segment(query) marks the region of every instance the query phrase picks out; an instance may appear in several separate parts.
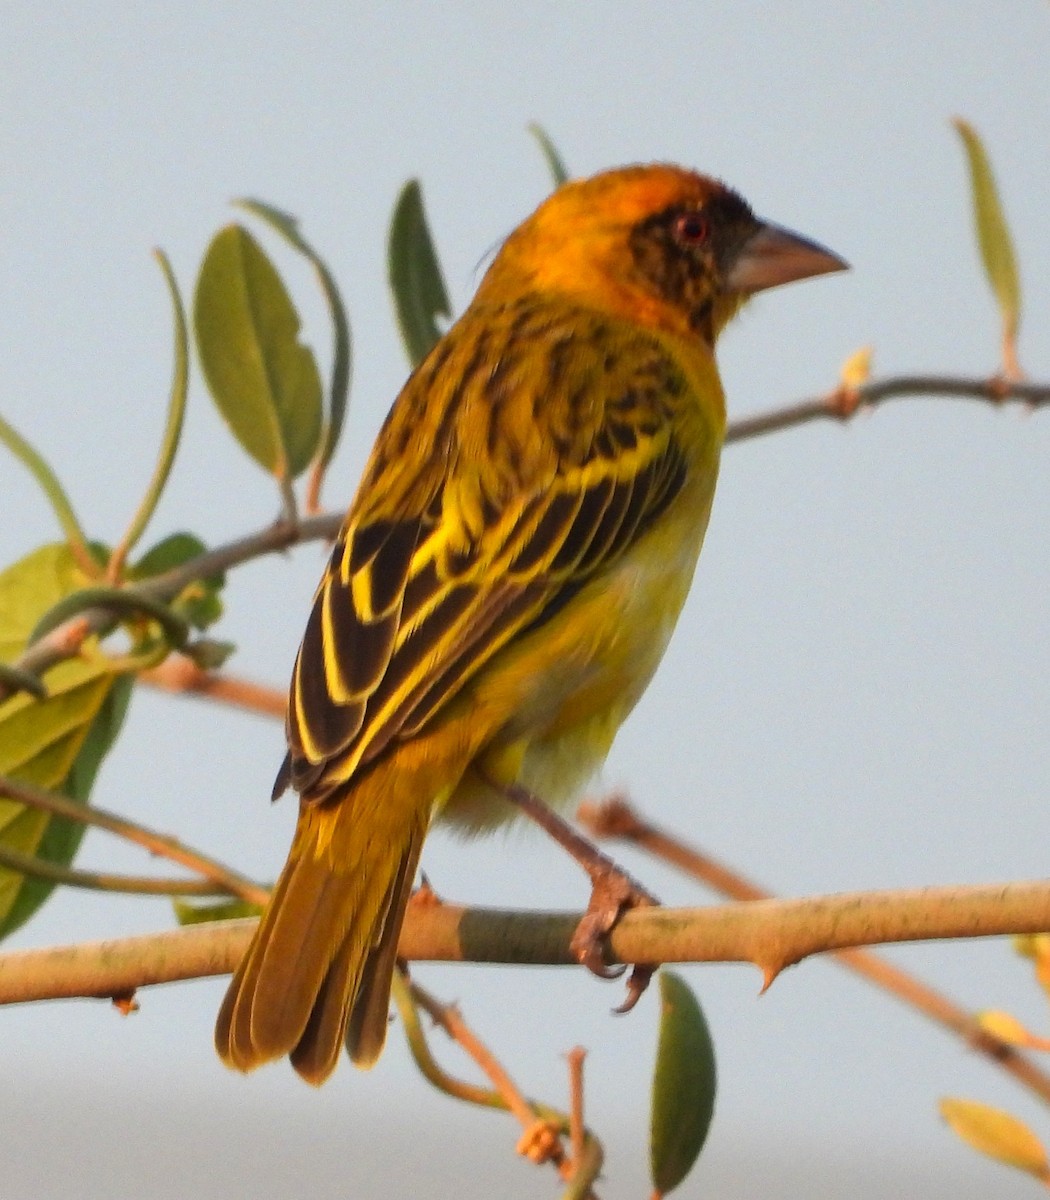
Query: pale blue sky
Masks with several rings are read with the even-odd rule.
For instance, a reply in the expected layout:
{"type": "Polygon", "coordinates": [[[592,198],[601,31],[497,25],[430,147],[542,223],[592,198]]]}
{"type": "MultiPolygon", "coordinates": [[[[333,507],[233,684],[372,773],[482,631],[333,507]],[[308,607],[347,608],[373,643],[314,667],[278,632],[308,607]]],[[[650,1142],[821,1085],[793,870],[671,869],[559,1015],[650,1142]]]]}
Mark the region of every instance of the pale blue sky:
{"type": "MultiPolygon", "coordinates": [[[[407,176],[420,176],[456,310],[470,298],[480,257],[544,196],[549,181],[525,124],[542,121],[577,174],[635,160],[672,159],[725,177],[764,215],[821,240],[853,262],[853,273],[763,296],[727,336],[720,355],[732,412],[739,414],[826,389],[850,352],[871,342],[877,371],[989,372],[997,365],[996,319],[976,262],[961,152],[947,119],[960,112],[985,134],[1016,235],[1028,300],[1021,355],[1033,378],[1050,376],[1046,227],[1050,10],[1045,3],[532,4],[51,4],[5,3],[0,47],[1,411],[56,464],[93,536],[115,537],[151,471],[171,368],[167,300],[148,249],[164,246],[188,295],[201,253],[236,195],[256,195],[297,214],[343,286],[356,334],[355,382],[349,428],[327,490],[332,503],[347,500],[375,430],[406,372],[384,288],[384,238],[392,201],[407,176]]],[[[664,668],[615,747],[603,778],[666,823],[784,894],[1043,875],[1047,775],[1050,417],[926,399],[895,405],[843,427],[810,427],[728,450],[698,579],[664,668]]],[[[346,1066],[317,1094],[281,1065],[242,1081],[218,1065],[210,1033],[223,985],[212,981],[143,994],[141,1013],[124,1022],[99,1003],[52,1005],[0,1013],[0,1192],[14,1200],[55,1196],[232,1197],[554,1194],[553,1183],[511,1163],[511,1123],[456,1107],[418,1082],[395,1031],[379,1069],[363,1077],[346,1066]]],[[[682,1195],[1020,1197],[1028,1185],[970,1157],[940,1128],[934,1101],[950,1091],[1001,1103],[1050,1128],[1045,1115],[977,1058],[824,963],[791,970],[759,1002],[754,969],[715,967],[690,971],[713,1026],[723,1081],[709,1151],[682,1195]]],[[[429,968],[420,977],[463,1007],[531,1094],[562,1100],[565,1049],[588,1045],[589,1116],[610,1149],[604,1197],[644,1195],[648,1076],[656,1019],[652,997],[627,1020],[607,1016],[619,993],[575,972],[429,968]]],[[[97,802],[177,832],[265,879],[283,862],[294,809],[266,803],[282,740],[276,724],[142,693],[96,791],[97,802]]],[[[198,383],[175,476],[155,521],[155,534],[188,527],[215,543],[264,524],[277,512],[274,489],[233,444],[198,383]]],[[[424,864],[442,895],[499,905],[580,906],[586,894],[578,872],[535,835],[463,845],[435,835],[424,864]]],[[[283,688],[323,557],[315,546],[235,573],[220,634],[239,644],[236,670],[283,688]]],[[[976,1008],[1011,1005],[1037,1025],[1046,1012],[1008,948],[998,945],[913,948],[894,955],[976,1008]]],[[[163,904],[63,894],[9,944],[29,945],[164,927],[163,904]]],[[[0,561],[10,561],[55,533],[49,513],[18,467],[4,466],[0,561]]],[[[703,902],[705,893],[627,852],[620,856],[670,903],[703,902]]],[[[323,361],[328,333],[307,272],[284,258],[323,361]]],[[[81,861],[141,871],[142,858],[92,834],[81,861]]]]}

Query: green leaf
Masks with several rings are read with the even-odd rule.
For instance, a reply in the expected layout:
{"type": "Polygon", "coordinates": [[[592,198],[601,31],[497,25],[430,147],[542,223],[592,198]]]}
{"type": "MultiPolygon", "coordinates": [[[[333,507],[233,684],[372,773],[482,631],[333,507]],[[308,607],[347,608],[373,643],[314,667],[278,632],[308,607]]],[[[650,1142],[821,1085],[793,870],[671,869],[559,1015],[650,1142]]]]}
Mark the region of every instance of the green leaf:
{"type": "MultiPolygon", "coordinates": [[[[0,772],[86,803],[100,762],[119,731],[132,681],[117,675],[106,658],[96,652],[94,640],[87,641],[78,657],[58,664],[46,673],[47,698],[43,701],[21,692],[0,704],[0,772]]],[[[44,546],[0,573],[0,660],[11,662],[22,652],[41,613],[80,589],[86,580],[67,545],[44,546]]],[[[83,828],[0,796],[0,845],[65,866],[73,860],[83,828]]],[[[0,869],[0,938],[24,923],[49,895],[54,885],[0,869]]]]}
{"type": "MultiPolygon", "coordinates": [[[[165,428],[154,471],[145,493],[124,535],[115,551],[117,565],[122,566],[127,556],[139,540],[152,517],[168,479],[180,441],[184,420],[188,390],[189,352],[187,326],[184,309],[175,277],[167,257],[159,249],[154,252],[165,279],[172,307],[174,362],[165,428]]],[[[120,577],[114,571],[110,578],[120,577]]]]}
{"type": "Polygon", "coordinates": [[[175,899],[172,903],[178,924],[182,926],[257,916],[261,915],[262,907],[243,900],[231,900],[208,904],[198,904],[175,899]]]}
{"type": "Polygon", "coordinates": [[[1021,289],[1012,239],[1001,204],[992,168],[981,139],[974,128],[962,118],[954,118],[953,123],[962,140],[968,159],[975,224],[980,253],[986,276],[999,305],[1004,327],[1004,336],[1012,341],[1015,337],[1019,326],[1021,309],[1021,289]]]}
{"type": "Polygon", "coordinates": [[[716,1086],[716,1069],[713,1043],[699,1003],[681,976],[662,969],[659,975],[661,1011],[660,1029],[652,1092],[650,1139],[651,1176],[656,1194],[662,1196],[677,1187],[691,1170],[704,1144],[713,1116],[716,1086]]]}
{"type": "Polygon", "coordinates": [[[1045,1182],[1050,1181],[1050,1163],[1040,1139],[1025,1123],[1006,1112],[979,1102],[958,1098],[943,1098],[939,1104],[941,1114],[959,1138],[984,1155],[1028,1173],[1045,1182]]]}
{"type": "Polygon", "coordinates": [[[350,387],[352,360],[352,343],[348,316],[335,280],[326,263],[302,235],[296,218],[258,200],[246,199],[235,202],[241,207],[265,221],[312,264],[317,274],[333,326],[333,356],[327,415],[316,455],[316,466],[322,474],[335,452],[344,422],[350,387]]]}
{"type": "Polygon", "coordinates": [[[388,274],[401,336],[412,367],[419,364],[443,333],[435,318],[451,316],[451,306],[428,226],[419,181],[414,179],[406,183],[397,200],[391,222],[388,240],[388,274]]]}
{"type": "Polygon", "coordinates": [[[297,477],[309,463],[319,444],[321,419],[321,384],[313,352],[299,341],[300,318],[275,268],[253,236],[240,225],[232,224],[217,233],[206,253],[198,279],[194,304],[194,328],[204,374],[214,401],[241,445],[256,461],[283,483],[297,477]]]}
{"type": "Polygon", "coordinates": [[[538,143],[556,189],[569,180],[570,176],[563,160],[555,145],[543,127],[538,122],[532,122],[527,127],[538,143]]]}
{"type": "Polygon", "coordinates": [[[82,561],[91,561],[91,556],[87,547],[86,537],[68,497],[52,468],[46,461],[13,427],[0,416],[0,441],[31,473],[50,503],[68,543],[80,553],[82,561]]]}
{"type": "MultiPolygon", "coordinates": [[[[206,552],[207,547],[199,537],[186,531],[177,531],[164,537],[143,554],[129,570],[129,576],[134,580],[143,580],[165,573],[206,552]]],[[[225,581],[223,576],[217,576],[211,581],[217,586],[222,586],[225,581]]]]}
{"type": "MultiPolygon", "coordinates": [[[[188,532],[180,531],[169,535],[156,544],[139,559],[127,573],[132,580],[144,580],[166,572],[204,554],[207,548],[200,539],[188,532]]],[[[207,628],[221,617],[223,611],[221,592],[225,584],[225,573],[189,583],[172,602],[170,607],[198,630],[207,628]]]]}
{"type": "Polygon", "coordinates": [[[236,645],[232,642],[201,638],[186,644],[182,649],[181,653],[192,661],[202,670],[211,671],[221,669],[236,650],[236,645]]]}
{"type": "MultiPolygon", "coordinates": [[[[87,805],[99,766],[119,735],[135,680],[129,675],[113,677],[112,686],[100,705],[96,716],[89,726],[80,750],[64,783],[57,789],[70,798],[87,805]]],[[[34,814],[44,817],[47,823],[35,850],[35,858],[66,867],[72,863],[87,827],[82,823],[44,814],[34,814]]],[[[45,880],[25,877],[5,920],[0,923],[0,938],[23,925],[48,898],[55,885],[45,880]]],[[[6,838],[0,837],[0,841],[10,845],[6,838]]]]}

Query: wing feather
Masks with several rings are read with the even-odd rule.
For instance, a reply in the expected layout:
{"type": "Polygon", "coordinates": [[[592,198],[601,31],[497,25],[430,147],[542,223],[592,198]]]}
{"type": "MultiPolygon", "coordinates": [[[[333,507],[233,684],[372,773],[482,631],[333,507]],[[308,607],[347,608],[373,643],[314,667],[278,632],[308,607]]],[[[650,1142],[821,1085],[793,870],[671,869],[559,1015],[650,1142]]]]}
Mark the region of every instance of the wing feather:
{"type": "Polygon", "coordinates": [[[650,342],[638,376],[604,378],[601,354],[566,349],[565,335],[486,348],[500,359],[501,392],[485,397],[486,374],[478,368],[477,346],[444,348],[438,378],[424,365],[392,410],[315,599],[293,675],[288,714],[289,757],[278,778],[278,789],[287,781],[315,802],[383,753],[392,741],[418,735],[506,643],[550,619],[586,582],[618,560],[681,489],[686,475],[685,457],[675,442],[666,402],[687,392],[676,379],[666,386],[674,364],[650,342]],[[441,448],[410,454],[413,425],[405,409],[419,404],[416,425],[425,433],[431,394],[439,420],[441,448]],[[548,401],[558,429],[542,429],[545,401],[507,391],[512,387],[557,388],[548,401]],[[523,402],[542,427],[520,429],[523,402]],[[566,422],[565,404],[578,404],[577,422],[566,422]],[[594,403],[595,388],[611,398],[604,406],[594,403]],[[487,451],[478,458],[478,421],[487,451]],[[528,355],[540,355],[540,369],[530,369],[528,355]]]}

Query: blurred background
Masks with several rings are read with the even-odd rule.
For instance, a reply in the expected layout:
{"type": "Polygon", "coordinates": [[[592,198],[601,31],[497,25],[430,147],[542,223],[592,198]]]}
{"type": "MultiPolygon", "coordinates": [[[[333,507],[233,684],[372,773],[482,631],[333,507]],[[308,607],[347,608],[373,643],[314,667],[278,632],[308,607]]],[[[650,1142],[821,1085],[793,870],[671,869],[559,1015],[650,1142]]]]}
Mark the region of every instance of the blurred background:
{"type": "MultiPolygon", "coordinates": [[[[355,376],[349,425],[325,492],[334,507],[348,502],[374,433],[407,372],[384,282],[390,208],[405,178],[419,176],[456,311],[469,301],[483,255],[545,196],[550,181],[526,123],[545,125],[574,173],[660,158],[724,176],[765,216],[819,239],[852,261],[853,272],[759,298],[719,347],[732,416],[829,389],[848,354],[871,343],[877,372],[992,373],[998,365],[998,320],[977,263],[963,155],[948,118],[967,116],[986,138],[1017,244],[1028,300],[1020,356],[1033,379],[1050,376],[1046,157],[1050,10],[1045,3],[920,2],[906,7],[841,3],[578,5],[247,3],[169,5],[6,1],[0,54],[1,410],[55,465],[91,535],[116,539],[151,473],[171,371],[169,302],[149,248],[165,247],[189,298],[203,250],[236,196],[255,195],[295,214],[338,278],[354,322],[355,376]]],[[[783,894],[1026,878],[1046,873],[1050,415],[919,398],[837,425],[815,425],[729,448],[698,577],[666,664],[614,748],[599,788],[625,788],[644,811],[783,894]]],[[[511,1119],[454,1105],[418,1078],[396,1028],[380,1066],[367,1076],[345,1067],[317,1093],[280,1064],[244,1080],[219,1066],[210,1040],[223,980],[148,990],[132,1019],[94,1002],[46,1003],[0,1012],[0,1190],[5,1198],[145,1196],[160,1198],[556,1195],[555,1178],[515,1160],[511,1119]]],[[[936,1098],[957,1093],[1008,1107],[1045,1132],[1047,1114],[983,1060],[826,962],[805,962],[759,999],[759,972],[743,966],[687,969],[716,1036],[721,1086],[709,1147],[681,1195],[1022,1197],[1031,1185],[962,1148],[939,1122],[936,1098]]],[[[604,1198],[646,1195],[647,1090],[658,1017],[655,992],[627,1019],[608,1015],[621,994],[578,971],[420,967],[419,979],[462,1009],[529,1094],[563,1104],[566,1049],[587,1046],[587,1119],[607,1146],[604,1198]]],[[[284,860],[295,807],[266,801],[283,746],[278,723],[140,689],[94,799],[272,879],[284,860]]],[[[275,518],[276,490],[234,443],[197,381],[178,464],[148,539],[187,527],[215,545],[275,518]]],[[[539,836],[523,831],[468,845],[437,833],[423,864],[440,895],[499,906],[582,907],[587,891],[577,870],[539,836]]],[[[236,672],[284,688],[324,556],[316,544],[234,572],[217,635],[237,642],[236,672]]],[[[1028,970],[1004,941],[896,949],[891,956],[975,1008],[1008,1007],[1040,1029],[1047,1017],[1028,970]]],[[[170,927],[166,903],[63,892],[4,947],[40,945],[170,927]]],[[[1,454],[0,563],[57,536],[51,512],[20,466],[1,454]]],[[[272,242],[322,364],[329,358],[329,328],[307,268],[272,242]]],[[[706,902],[700,889],[624,849],[618,856],[671,904],[706,902]]],[[[148,871],[140,854],[91,832],[78,864],[148,871]]]]}

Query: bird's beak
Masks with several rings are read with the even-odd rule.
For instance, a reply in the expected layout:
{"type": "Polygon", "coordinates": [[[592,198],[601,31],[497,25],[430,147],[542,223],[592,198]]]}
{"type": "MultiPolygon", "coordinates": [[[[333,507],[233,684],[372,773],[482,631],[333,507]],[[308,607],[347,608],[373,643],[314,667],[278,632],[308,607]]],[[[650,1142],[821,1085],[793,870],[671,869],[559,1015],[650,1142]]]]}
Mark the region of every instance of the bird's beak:
{"type": "Polygon", "coordinates": [[[748,295],[780,285],[819,275],[848,269],[848,264],[841,258],[822,246],[774,224],[764,222],[743,243],[725,278],[727,288],[731,291],[748,295]]]}

